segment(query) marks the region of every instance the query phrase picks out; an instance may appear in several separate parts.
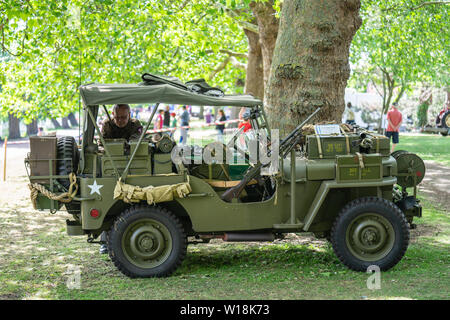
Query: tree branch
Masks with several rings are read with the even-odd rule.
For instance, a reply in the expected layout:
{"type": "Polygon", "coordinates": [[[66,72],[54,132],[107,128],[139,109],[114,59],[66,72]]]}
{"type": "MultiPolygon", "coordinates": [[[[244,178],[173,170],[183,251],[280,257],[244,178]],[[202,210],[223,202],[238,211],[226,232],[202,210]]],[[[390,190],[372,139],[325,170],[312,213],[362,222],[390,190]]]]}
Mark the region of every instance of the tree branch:
{"type": "Polygon", "coordinates": [[[224,69],[230,61],[231,59],[231,57],[229,56],[212,71],[211,72],[208,77],[208,80],[212,80],[215,76],[218,73],[224,69]]]}
{"type": "MultiPolygon", "coordinates": [[[[227,54],[229,56],[231,56],[239,58],[248,58],[248,55],[244,53],[234,52],[230,50],[224,49],[220,49],[219,52],[227,54]]],[[[214,53],[214,51],[212,50],[207,50],[204,52],[209,53],[214,53]]]]}
{"type": "Polygon", "coordinates": [[[179,11],[183,10],[190,1],[191,0],[185,0],[182,4],[178,10],[179,11]]]}
{"type": "Polygon", "coordinates": [[[232,62],[233,67],[237,68],[238,69],[244,69],[245,71],[246,67],[246,64],[239,62],[235,57],[231,56],[230,59],[231,64],[232,62]]]}
{"type": "Polygon", "coordinates": [[[446,5],[450,4],[450,1],[428,1],[430,2],[425,2],[415,7],[408,8],[412,11],[413,10],[415,10],[425,6],[432,5],[446,5]]]}
{"type": "Polygon", "coordinates": [[[2,44],[1,42],[2,50],[3,52],[7,52],[9,54],[13,56],[21,56],[24,52],[25,43],[25,39],[27,34],[27,28],[28,28],[27,24],[25,24],[24,35],[22,39],[20,53],[15,53],[15,54],[8,50],[5,45],[4,25],[3,21],[1,25],[2,39],[2,44]]]}
{"type": "Polygon", "coordinates": [[[446,5],[450,4],[450,1],[426,1],[428,2],[424,2],[414,7],[402,6],[395,6],[384,9],[382,11],[398,10],[402,9],[406,9],[412,11],[416,10],[425,6],[436,5],[446,5]]]}
{"type": "Polygon", "coordinates": [[[215,8],[223,9],[226,14],[227,14],[239,24],[242,28],[253,32],[259,34],[259,30],[257,25],[249,22],[247,21],[243,21],[239,18],[239,14],[223,5],[222,4],[217,2],[217,3],[213,4],[217,7],[215,8]]]}

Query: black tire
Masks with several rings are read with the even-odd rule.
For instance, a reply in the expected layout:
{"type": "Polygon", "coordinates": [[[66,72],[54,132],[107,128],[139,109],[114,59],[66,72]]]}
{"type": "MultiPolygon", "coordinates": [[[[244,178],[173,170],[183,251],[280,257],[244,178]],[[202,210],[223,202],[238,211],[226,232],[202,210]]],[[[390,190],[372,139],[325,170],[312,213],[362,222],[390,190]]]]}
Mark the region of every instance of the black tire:
{"type": "Polygon", "coordinates": [[[175,271],[185,258],[187,245],[187,238],[180,220],[173,214],[167,210],[157,206],[137,205],[129,208],[117,217],[109,233],[108,242],[108,250],[110,257],[114,264],[122,273],[131,278],[140,277],[167,277],[175,271]],[[131,255],[141,255],[139,257],[131,255]]]}
{"type": "MultiPolygon", "coordinates": [[[[57,139],[57,171],[58,175],[68,175],[73,172],[76,173],[78,168],[79,159],[80,157],[76,142],[74,138],[70,136],[62,137],[57,139]]],[[[69,179],[58,179],[58,182],[66,188],[70,187],[70,183],[69,179]]]]}
{"type": "Polygon", "coordinates": [[[443,128],[450,129],[450,111],[448,111],[442,116],[441,123],[441,127],[443,128]]]}
{"type": "Polygon", "coordinates": [[[375,197],[363,197],[350,202],[343,208],[337,217],[333,225],[331,233],[331,240],[334,251],[340,261],[352,270],[365,272],[369,266],[376,265],[383,271],[390,269],[400,261],[406,252],[409,242],[409,230],[407,221],[402,211],[393,203],[387,200],[375,197]]]}

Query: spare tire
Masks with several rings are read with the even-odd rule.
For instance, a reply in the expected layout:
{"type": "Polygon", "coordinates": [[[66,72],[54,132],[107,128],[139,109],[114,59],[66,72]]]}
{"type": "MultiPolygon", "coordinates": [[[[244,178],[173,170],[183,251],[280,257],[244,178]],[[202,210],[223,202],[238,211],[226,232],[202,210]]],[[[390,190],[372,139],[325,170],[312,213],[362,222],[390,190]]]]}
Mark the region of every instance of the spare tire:
{"type": "Polygon", "coordinates": [[[449,129],[450,127],[450,111],[447,111],[442,117],[441,122],[441,126],[442,128],[446,128],[449,129]]]}
{"type": "MultiPolygon", "coordinates": [[[[62,137],[57,139],[57,175],[68,175],[72,172],[76,174],[80,157],[76,142],[74,138],[70,136],[62,137]]],[[[70,182],[68,178],[63,179],[58,179],[59,183],[66,188],[69,188],[70,182]]]]}

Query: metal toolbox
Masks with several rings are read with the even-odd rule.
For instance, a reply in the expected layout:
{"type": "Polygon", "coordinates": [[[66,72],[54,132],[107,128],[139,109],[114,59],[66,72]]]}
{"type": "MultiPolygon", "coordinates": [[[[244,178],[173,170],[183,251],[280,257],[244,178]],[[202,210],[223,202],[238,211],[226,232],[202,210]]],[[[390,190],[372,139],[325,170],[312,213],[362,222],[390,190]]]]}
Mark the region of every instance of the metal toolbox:
{"type": "Polygon", "coordinates": [[[336,180],[339,182],[345,182],[367,180],[373,181],[382,179],[383,175],[382,156],[379,154],[357,154],[355,155],[336,156],[336,180]]]}

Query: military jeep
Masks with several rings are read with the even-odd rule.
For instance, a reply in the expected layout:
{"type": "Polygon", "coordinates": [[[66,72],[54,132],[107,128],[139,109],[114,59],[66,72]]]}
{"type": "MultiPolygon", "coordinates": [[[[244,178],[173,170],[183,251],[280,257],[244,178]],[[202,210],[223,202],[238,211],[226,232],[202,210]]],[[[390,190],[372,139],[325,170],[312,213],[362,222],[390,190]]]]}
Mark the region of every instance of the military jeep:
{"type": "MultiPolygon", "coordinates": [[[[409,229],[414,227],[413,218],[421,216],[421,207],[416,197],[416,188],[425,174],[424,162],[416,155],[405,151],[390,152],[389,140],[383,136],[357,128],[338,126],[342,132],[324,132],[316,125],[308,134],[302,124],[281,141],[270,140],[269,146],[277,144],[280,150],[278,171],[263,173],[265,166],[258,161],[252,163],[247,151],[234,146],[222,145],[223,150],[244,160],[237,164],[198,161],[193,153],[187,161],[174,161],[173,154],[177,144],[169,135],[148,133],[148,129],[159,103],[189,105],[245,107],[250,110],[252,127],[270,133],[262,102],[249,95],[207,95],[168,83],[144,84],[90,84],[79,87],[83,106],[82,138],[79,146],[73,137],[58,138],[49,136],[30,138],[30,152],[25,162],[29,174],[32,201],[36,209],[54,212],[65,207],[70,218],[66,221],[68,234],[72,236],[86,235],[91,243],[98,242],[99,234],[106,232],[109,255],[116,267],[128,277],[158,277],[170,275],[183,262],[189,243],[208,243],[212,238],[227,241],[273,241],[288,233],[308,232],[330,241],[337,256],[343,264],[356,271],[366,271],[369,266],[376,265],[382,270],[389,270],[401,260],[409,244],[409,229]],[[119,104],[156,104],[144,130],[138,140],[104,139],[97,124],[100,107],[108,114],[108,106],[119,104]]],[[[235,141],[239,131],[230,139],[235,141]]]]}

